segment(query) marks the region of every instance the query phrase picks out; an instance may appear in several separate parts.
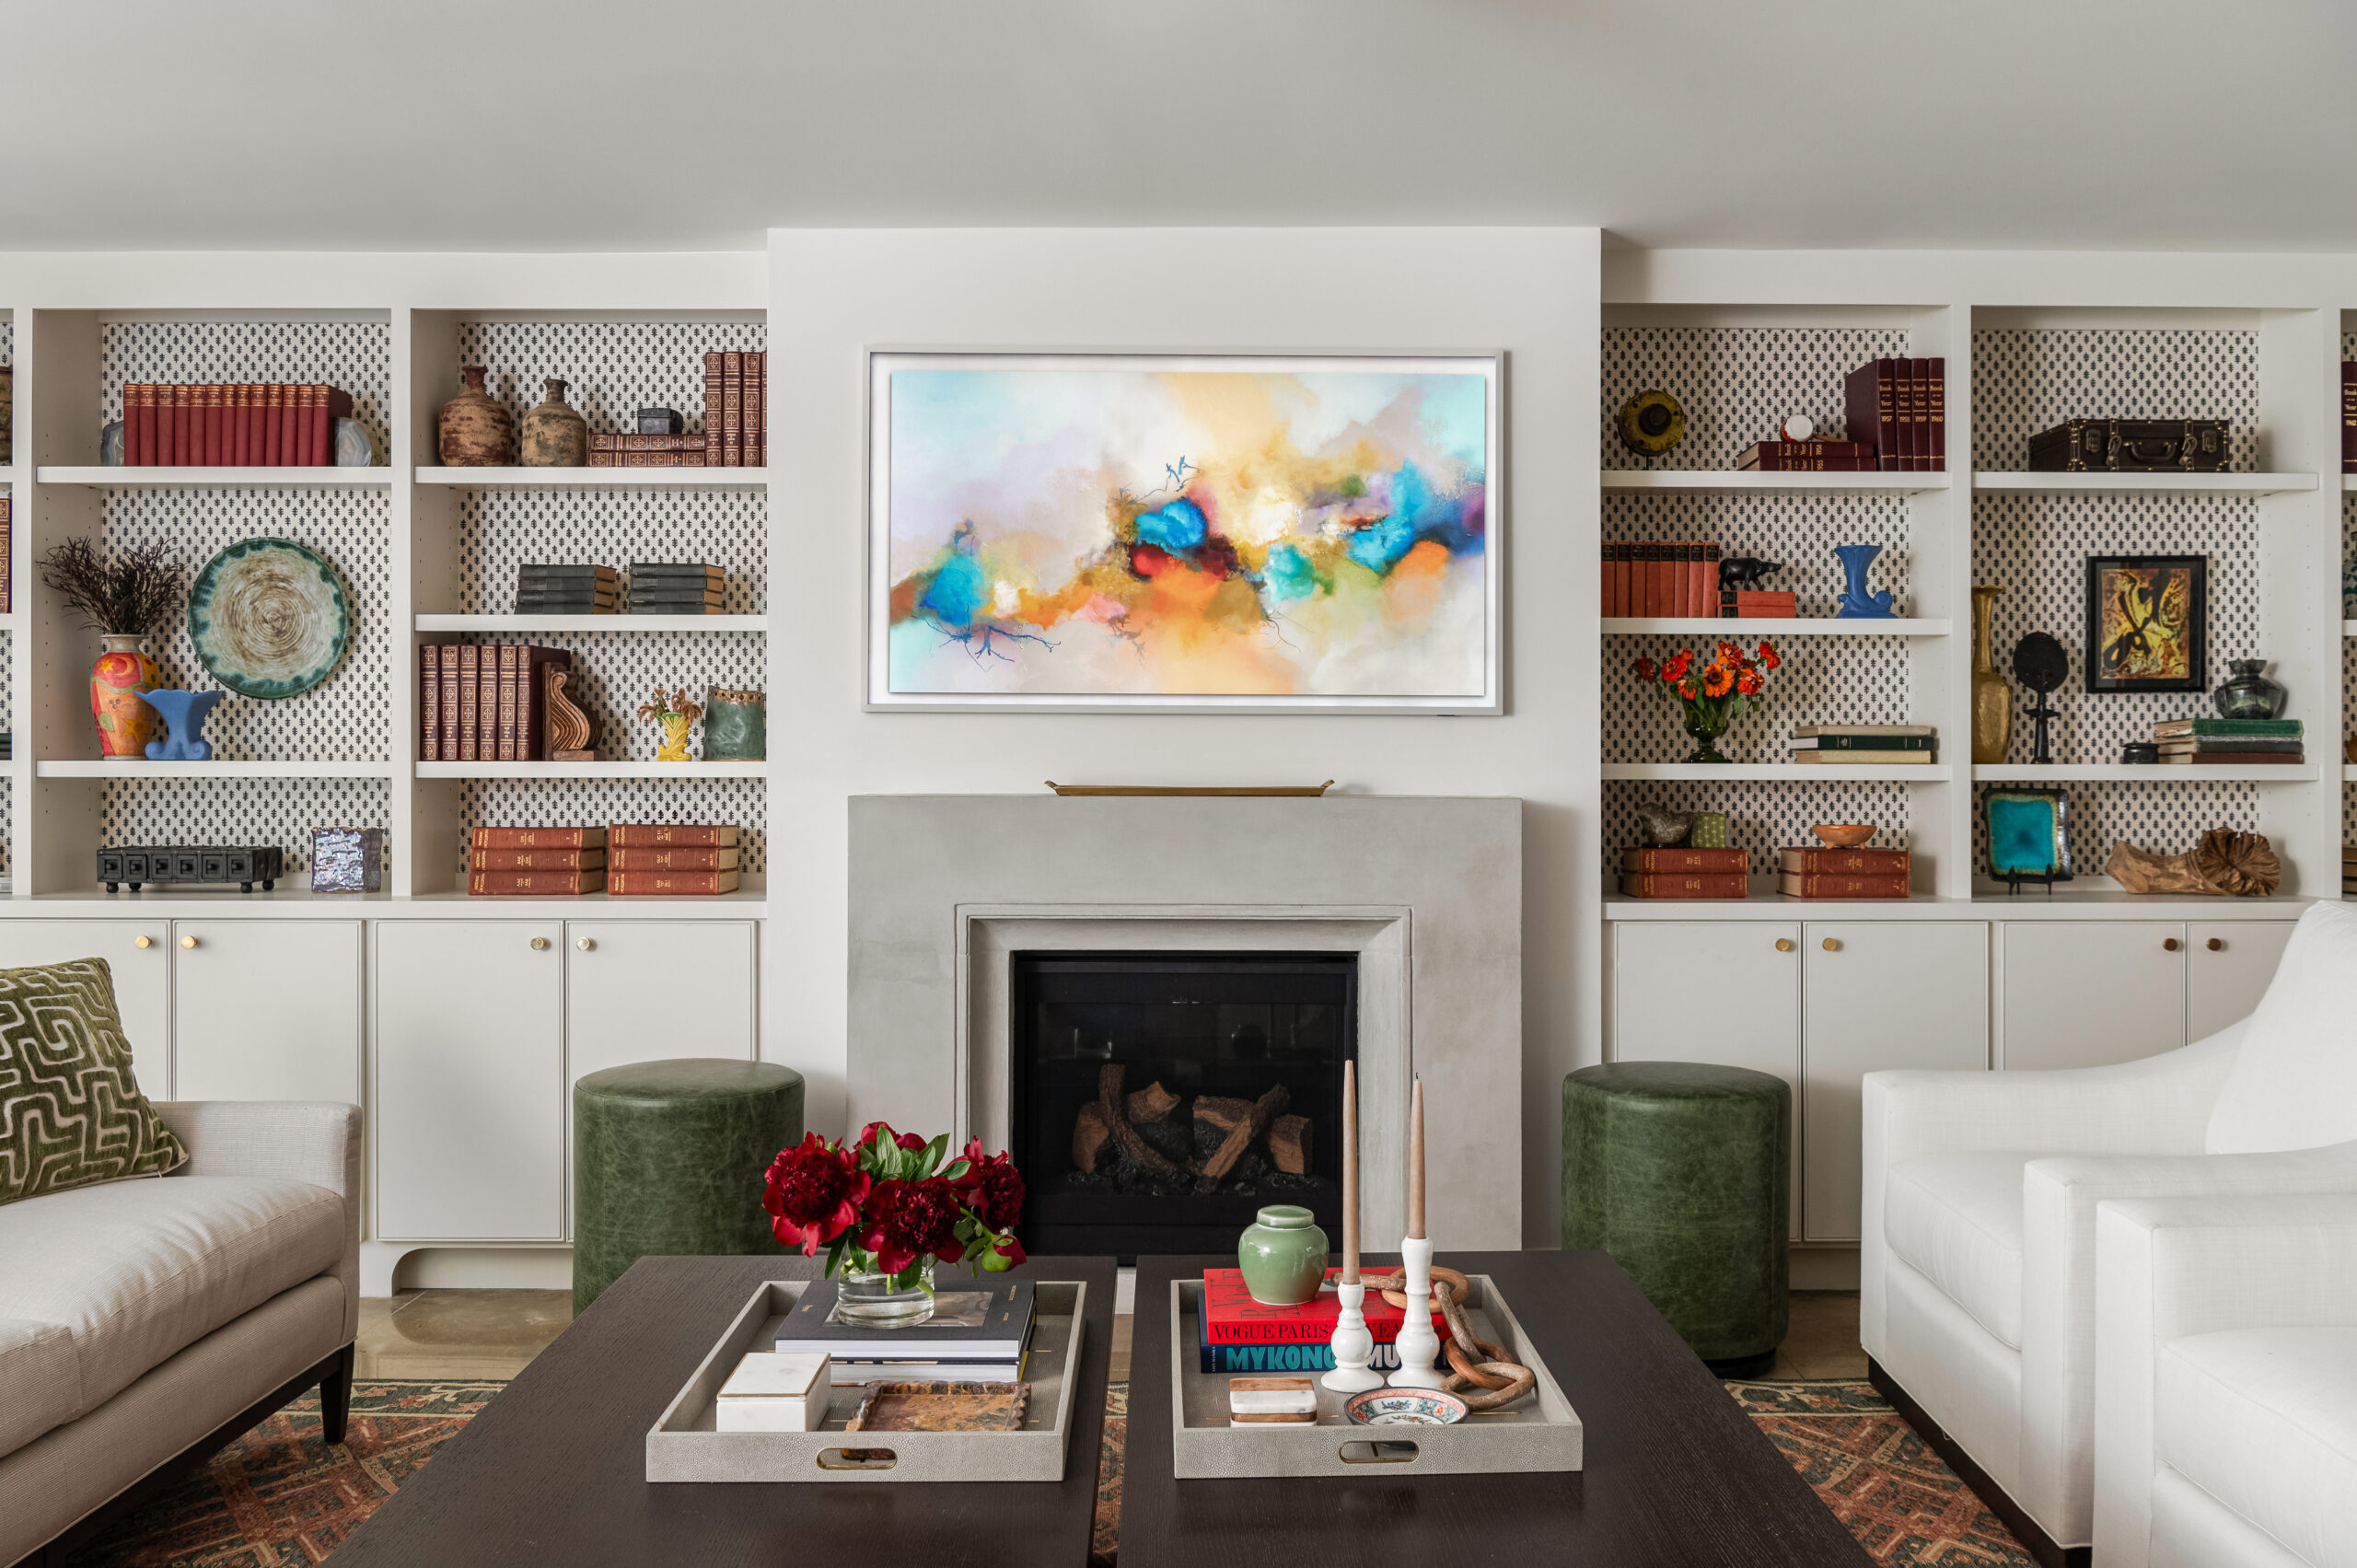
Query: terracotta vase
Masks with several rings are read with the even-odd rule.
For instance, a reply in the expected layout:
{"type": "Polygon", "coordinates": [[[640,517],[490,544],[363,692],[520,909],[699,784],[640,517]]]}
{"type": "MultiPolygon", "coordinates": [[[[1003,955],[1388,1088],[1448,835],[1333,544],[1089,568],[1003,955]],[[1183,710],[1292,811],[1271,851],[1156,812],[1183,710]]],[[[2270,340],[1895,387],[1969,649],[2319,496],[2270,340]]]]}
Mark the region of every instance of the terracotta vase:
{"type": "Polygon", "coordinates": [[[563,401],[568,382],[551,377],[544,381],[544,401],[527,412],[521,423],[519,465],[532,467],[580,467],[587,465],[588,436],[586,419],[563,401]]]}
{"type": "Polygon", "coordinates": [[[443,466],[506,466],[514,461],[514,421],[506,410],[484,390],[485,367],[479,366],[463,366],[466,390],[444,405],[439,415],[439,454],[443,466]]]}
{"type": "Polygon", "coordinates": [[[89,684],[90,701],[102,757],[108,760],[145,759],[146,746],[157,737],[160,716],[140,695],[158,689],[160,668],[147,652],[143,636],[107,634],[102,639],[106,650],[94,664],[89,684]]]}
{"type": "Polygon", "coordinates": [[[1971,727],[1971,759],[1976,763],[2003,763],[2007,758],[2014,721],[2014,698],[2010,686],[1994,669],[1991,642],[1991,622],[1995,599],[2005,590],[2000,586],[1982,585],[1972,587],[1974,614],[1971,727]]]}

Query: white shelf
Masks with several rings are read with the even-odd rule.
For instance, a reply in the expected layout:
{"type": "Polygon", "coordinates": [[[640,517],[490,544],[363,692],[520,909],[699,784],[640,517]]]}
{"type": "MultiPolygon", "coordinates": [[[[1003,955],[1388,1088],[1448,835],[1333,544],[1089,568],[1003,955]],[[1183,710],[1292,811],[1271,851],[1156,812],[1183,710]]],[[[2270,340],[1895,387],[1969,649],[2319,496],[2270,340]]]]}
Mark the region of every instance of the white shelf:
{"type": "Polygon", "coordinates": [[[1773,494],[1832,493],[1882,494],[1906,494],[1950,489],[1951,478],[1946,472],[1846,471],[1760,472],[1749,470],[1603,470],[1601,478],[1602,489],[1678,493],[1731,492],[1773,494]]]}
{"type": "Polygon", "coordinates": [[[397,765],[388,761],[238,760],[155,761],[129,760],[47,760],[35,762],[35,776],[44,778],[389,778],[397,765]]]}
{"type": "Polygon", "coordinates": [[[1977,470],[1973,477],[1974,489],[1982,493],[2003,492],[2055,494],[2185,494],[2248,496],[2318,490],[2318,474],[2297,472],[2258,473],[2142,473],[1977,470]]]}
{"type": "Polygon", "coordinates": [[[1600,621],[1604,634],[1714,635],[1738,642],[1747,638],[1806,635],[1945,636],[1952,634],[1952,621],[1942,618],[1844,619],[1830,616],[1790,619],[1607,617],[1600,621]]]}
{"type": "Polygon", "coordinates": [[[13,486],[17,479],[17,468],[12,464],[0,466],[0,485],[13,486]]]}
{"type": "Polygon", "coordinates": [[[2342,634],[2344,638],[2357,638],[2357,620],[2345,620],[2342,623],[2342,634]]]}
{"type": "Polygon", "coordinates": [[[419,466],[415,470],[415,483],[469,488],[496,488],[542,490],[658,490],[757,491],[768,488],[767,468],[705,469],[702,468],[626,469],[419,466]]]}
{"type": "Polygon", "coordinates": [[[2211,765],[2128,764],[2115,763],[1975,764],[1970,771],[1974,782],[2073,782],[2113,781],[2177,783],[2200,781],[2283,783],[2316,782],[2320,775],[2318,763],[2211,765]]]}
{"type": "Polygon", "coordinates": [[[586,762],[517,761],[420,761],[414,764],[418,777],[427,779],[492,778],[496,779],[661,779],[765,778],[767,763],[758,761],[674,763],[647,761],[605,761],[586,762]]]}
{"type": "Polygon", "coordinates": [[[34,473],[40,483],[110,488],[230,489],[265,488],[390,491],[394,475],[390,468],[258,467],[64,466],[42,465],[34,473]]]}
{"type": "Polygon", "coordinates": [[[1931,783],[1950,781],[1954,772],[1951,764],[1821,764],[1762,763],[1696,764],[1676,763],[1608,763],[1602,764],[1601,776],[1606,781],[1647,781],[1703,780],[1805,782],[1812,781],[1931,783]]]}
{"type": "Polygon", "coordinates": [[[2101,888],[2060,884],[2050,900],[2041,889],[2028,888],[2009,899],[2002,887],[1979,887],[1969,899],[1916,893],[1904,900],[1801,900],[1772,892],[1772,879],[1754,877],[1752,895],[1743,900],[1640,900],[1608,890],[1603,896],[1603,918],[1608,922],[1685,921],[1791,923],[1869,920],[2059,921],[2119,918],[2125,912],[2154,920],[2290,920],[2315,899],[2296,895],[2265,899],[2129,894],[2103,879],[2101,888]]]}
{"type": "Polygon", "coordinates": [[[389,894],[314,894],[305,872],[282,881],[276,889],[242,894],[234,887],[151,887],[109,894],[96,882],[86,889],[0,900],[0,917],[45,918],[64,914],[192,919],[264,918],[450,919],[462,912],[468,918],[546,919],[613,917],[617,909],[627,909],[631,920],[713,918],[720,905],[731,918],[756,919],[766,916],[765,877],[727,895],[612,896],[606,893],[546,898],[468,895],[462,889],[403,898],[389,894]]]}
{"type": "Polygon", "coordinates": [[[497,614],[455,615],[417,615],[415,629],[421,633],[647,633],[668,632],[704,633],[761,633],[767,630],[766,615],[554,614],[497,614]]]}

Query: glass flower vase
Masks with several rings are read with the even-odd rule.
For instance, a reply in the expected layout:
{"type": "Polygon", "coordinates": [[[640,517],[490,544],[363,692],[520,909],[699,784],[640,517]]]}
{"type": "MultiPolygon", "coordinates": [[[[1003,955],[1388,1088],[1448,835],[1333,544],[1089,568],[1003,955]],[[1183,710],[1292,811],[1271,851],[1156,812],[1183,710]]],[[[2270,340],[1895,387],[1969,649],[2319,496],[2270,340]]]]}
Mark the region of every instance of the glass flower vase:
{"type": "Polygon", "coordinates": [[[1683,761],[1688,764],[1726,764],[1731,761],[1717,749],[1715,743],[1727,731],[1730,716],[1723,711],[1708,711],[1698,705],[1689,705],[1685,711],[1685,731],[1697,743],[1695,751],[1683,761]]]}
{"type": "Polygon", "coordinates": [[[839,1277],[837,1320],[866,1328],[895,1329],[917,1326],[930,1319],[935,1307],[933,1292],[935,1260],[929,1257],[923,1260],[920,1282],[900,1290],[893,1285],[894,1275],[878,1272],[847,1268],[839,1277]]]}

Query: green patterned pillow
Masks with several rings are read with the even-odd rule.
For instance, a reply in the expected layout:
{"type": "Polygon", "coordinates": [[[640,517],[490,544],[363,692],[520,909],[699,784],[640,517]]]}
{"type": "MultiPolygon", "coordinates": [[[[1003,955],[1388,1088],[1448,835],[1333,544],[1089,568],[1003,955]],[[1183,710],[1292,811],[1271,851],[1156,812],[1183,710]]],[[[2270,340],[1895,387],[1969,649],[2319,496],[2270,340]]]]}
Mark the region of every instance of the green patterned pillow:
{"type": "Polygon", "coordinates": [[[49,1192],[138,1176],[160,1175],[183,1164],[188,1154],[137,1086],[105,960],[93,959],[0,970],[0,1204],[49,1192]]]}

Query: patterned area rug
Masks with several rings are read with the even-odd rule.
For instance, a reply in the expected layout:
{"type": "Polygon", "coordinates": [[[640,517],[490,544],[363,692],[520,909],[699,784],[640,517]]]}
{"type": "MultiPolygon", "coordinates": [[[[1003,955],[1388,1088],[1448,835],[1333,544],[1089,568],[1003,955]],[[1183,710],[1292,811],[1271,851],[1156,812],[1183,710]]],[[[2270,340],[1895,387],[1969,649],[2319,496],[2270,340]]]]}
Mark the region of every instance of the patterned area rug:
{"type": "MultiPolygon", "coordinates": [[[[117,1526],[79,1558],[79,1568],[307,1568],[319,1562],[505,1385],[495,1381],[380,1381],[356,1383],[346,1444],[331,1448],[320,1446],[316,1395],[288,1407],[215,1457],[211,1466],[117,1526]]],[[[2003,1527],[1873,1389],[1864,1382],[1728,1383],[1728,1389],[1878,1563],[1935,1568],[2036,1568],[2003,1527]]],[[[1110,1386],[1098,1472],[1091,1563],[1109,1568],[1116,1562],[1127,1423],[1127,1385],[1110,1386]]]]}

